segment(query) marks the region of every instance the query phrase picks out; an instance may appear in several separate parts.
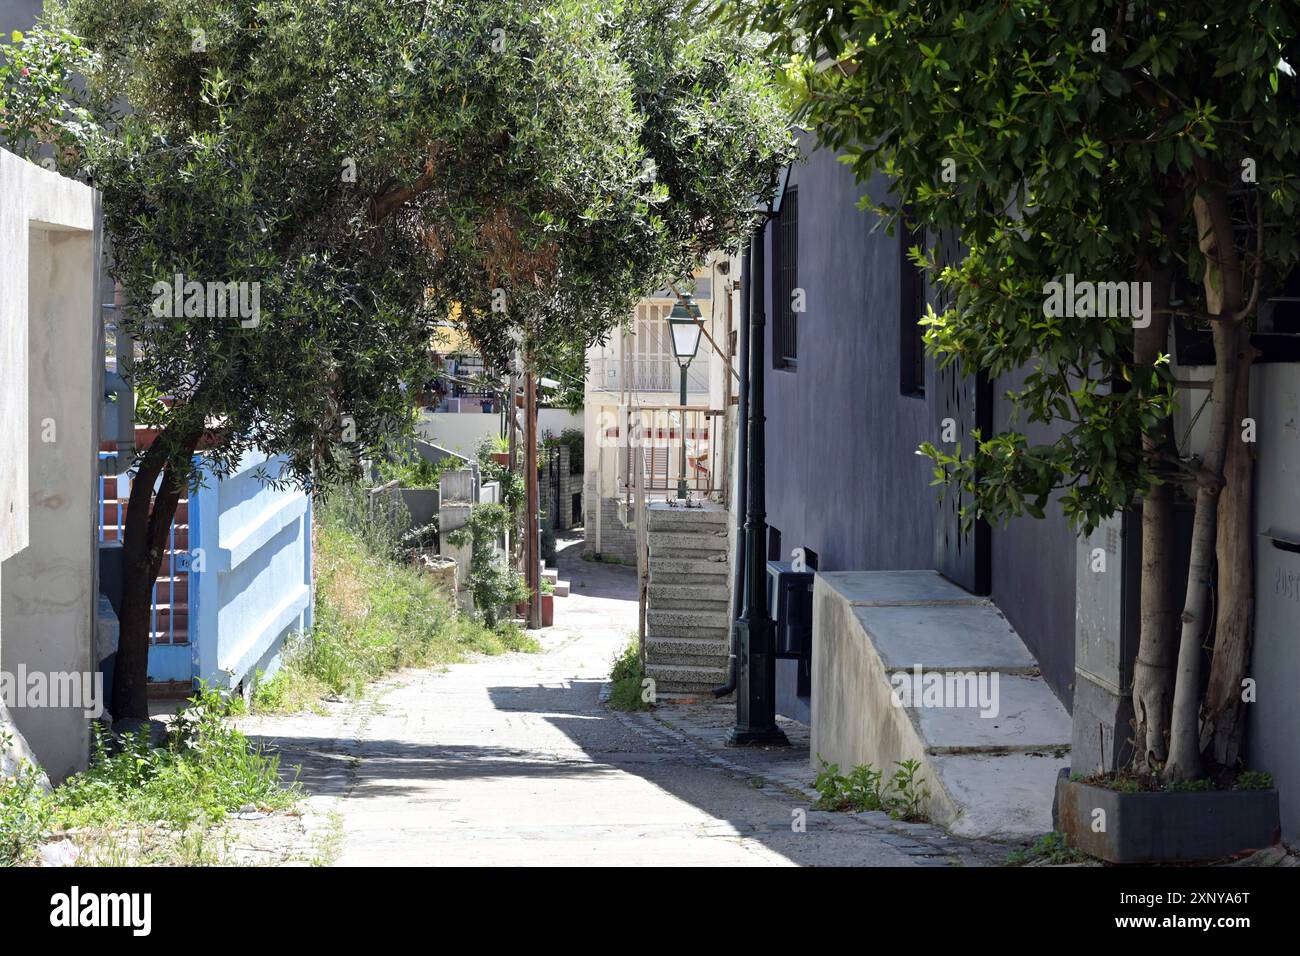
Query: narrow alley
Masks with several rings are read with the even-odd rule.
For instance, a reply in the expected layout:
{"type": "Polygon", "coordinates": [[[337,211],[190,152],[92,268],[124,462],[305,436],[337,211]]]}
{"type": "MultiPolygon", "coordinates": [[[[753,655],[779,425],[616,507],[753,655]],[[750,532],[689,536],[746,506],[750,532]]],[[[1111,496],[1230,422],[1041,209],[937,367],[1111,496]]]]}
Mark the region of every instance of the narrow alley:
{"type": "Polygon", "coordinates": [[[724,750],[721,741],[735,709],[731,702],[662,706],[651,713],[621,714],[603,704],[600,693],[613,659],[636,627],[635,573],[627,567],[581,560],[577,545],[560,553],[561,575],[571,581],[574,593],[557,604],[556,626],[543,631],[544,652],[481,659],[437,671],[408,671],[378,685],[361,703],[334,704],[331,714],[249,718],[246,731],[279,751],[284,769],[300,766],[309,826],[335,845],[325,860],[342,865],[614,864],[619,865],[869,865],[900,866],[996,863],[1006,854],[1001,847],[969,847],[928,826],[895,823],[879,814],[856,815],[810,811],[809,794],[795,788],[811,783],[806,735],[796,723],[786,725],[794,745],[787,751],[724,750]]]}

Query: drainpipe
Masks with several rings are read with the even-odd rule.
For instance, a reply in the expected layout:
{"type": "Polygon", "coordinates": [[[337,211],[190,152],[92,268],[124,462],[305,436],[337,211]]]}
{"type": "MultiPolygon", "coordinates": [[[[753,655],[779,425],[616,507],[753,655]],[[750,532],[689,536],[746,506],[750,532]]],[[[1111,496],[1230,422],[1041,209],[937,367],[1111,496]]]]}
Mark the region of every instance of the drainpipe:
{"type": "MultiPolygon", "coordinates": [[[[735,499],[737,517],[747,514],[748,490],[748,408],[750,316],[750,276],[752,265],[752,245],[746,242],[740,285],[740,312],[742,317],[739,334],[739,363],[740,369],[737,414],[737,492],[735,499]]],[[[730,619],[730,647],[727,683],[712,689],[714,697],[723,697],[735,691],[737,684],[737,653],[738,631],[736,625],[744,605],[744,590],[746,559],[744,521],[737,519],[734,552],[735,557],[730,619]]]]}

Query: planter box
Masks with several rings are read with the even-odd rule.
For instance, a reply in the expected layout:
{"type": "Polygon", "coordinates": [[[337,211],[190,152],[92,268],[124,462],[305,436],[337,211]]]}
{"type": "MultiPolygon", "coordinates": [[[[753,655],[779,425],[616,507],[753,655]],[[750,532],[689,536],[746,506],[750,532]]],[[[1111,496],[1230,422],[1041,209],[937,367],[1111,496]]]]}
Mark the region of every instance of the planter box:
{"type": "Polygon", "coordinates": [[[1110,863],[1204,862],[1275,845],[1280,840],[1279,801],[1277,789],[1265,790],[1125,793],[1072,780],[1063,774],[1057,784],[1057,824],[1070,845],[1110,863]],[[1102,832],[1094,831],[1094,821],[1105,820],[1102,832]]]}
{"type": "Polygon", "coordinates": [[[508,467],[510,463],[510,457],[508,452],[493,452],[490,456],[494,462],[503,467],[508,467]]]}

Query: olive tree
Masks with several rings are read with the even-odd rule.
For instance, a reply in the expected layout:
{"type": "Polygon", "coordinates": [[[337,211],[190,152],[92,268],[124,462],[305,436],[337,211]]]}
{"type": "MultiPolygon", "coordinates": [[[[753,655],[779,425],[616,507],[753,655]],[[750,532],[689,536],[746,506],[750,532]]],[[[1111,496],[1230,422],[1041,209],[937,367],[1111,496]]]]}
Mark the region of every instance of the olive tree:
{"type": "Polygon", "coordinates": [[[5,146],[32,157],[44,149],[64,172],[89,178],[102,192],[113,274],[125,300],[119,326],[138,343],[131,379],[140,393],[164,397],[141,405],[141,420],[158,434],[137,460],[125,525],[121,637],[113,696],[118,716],[145,715],[150,596],[179,497],[205,473],[228,474],[251,449],[286,457],[284,480],[310,484],[355,471],[358,460],[410,426],[408,388],[432,377],[432,324],[457,315],[491,356],[519,347],[538,360],[572,342],[596,340],[625,317],[634,298],[746,227],[739,199],[784,161],[788,138],[771,78],[755,46],[682,16],[680,4],[639,0],[610,4],[569,0],[410,0],[59,0],[48,6],[42,28],[4,48],[0,132],[5,146]]]}

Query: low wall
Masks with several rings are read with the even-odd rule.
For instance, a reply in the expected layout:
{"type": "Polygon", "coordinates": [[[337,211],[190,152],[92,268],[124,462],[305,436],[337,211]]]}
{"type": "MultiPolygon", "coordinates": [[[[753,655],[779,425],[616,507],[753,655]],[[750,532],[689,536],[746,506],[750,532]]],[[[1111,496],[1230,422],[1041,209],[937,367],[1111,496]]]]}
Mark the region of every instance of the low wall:
{"type": "Polygon", "coordinates": [[[236,688],[261,670],[268,677],[279,667],[279,652],[287,635],[310,627],[312,615],[311,572],[311,499],[301,489],[277,489],[258,481],[257,468],[264,465],[270,477],[281,474],[285,460],[252,453],[243,460],[237,472],[222,481],[209,474],[206,483],[191,502],[191,539],[195,561],[191,579],[192,676],[218,687],[236,688]]]}
{"type": "MultiPolygon", "coordinates": [[[[499,414],[478,413],[424,412],[416,428],[421,437],[447,449],[473,459],[479,445],[485,437],[500,435],[501,419],[499,414]]],[[[549,432],[558,435],[568,428],[583,429],[583,415],[562,409],[543,408],[538,410],[538,435],[542,436],[549,432]]]]}

